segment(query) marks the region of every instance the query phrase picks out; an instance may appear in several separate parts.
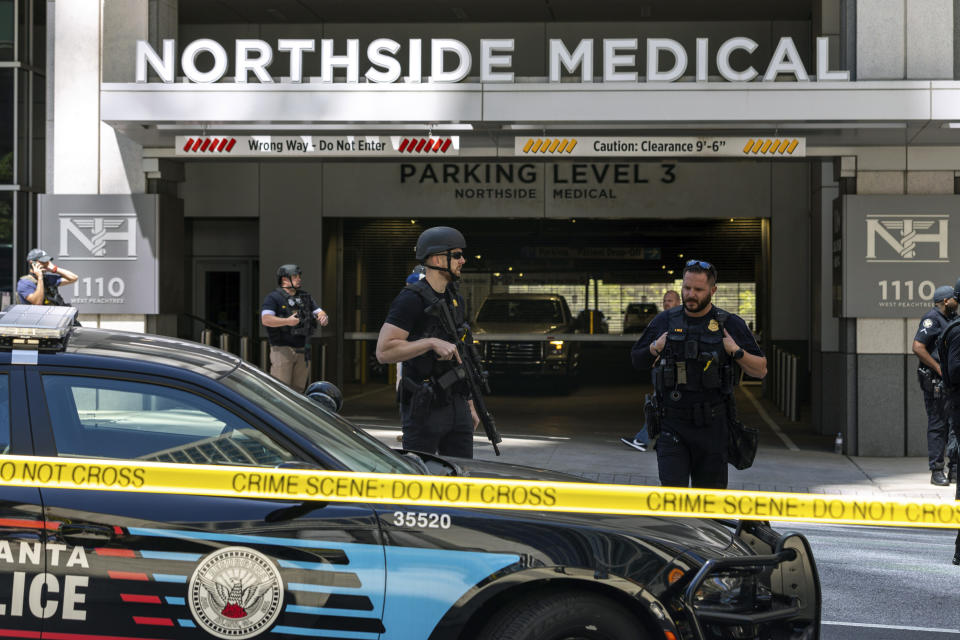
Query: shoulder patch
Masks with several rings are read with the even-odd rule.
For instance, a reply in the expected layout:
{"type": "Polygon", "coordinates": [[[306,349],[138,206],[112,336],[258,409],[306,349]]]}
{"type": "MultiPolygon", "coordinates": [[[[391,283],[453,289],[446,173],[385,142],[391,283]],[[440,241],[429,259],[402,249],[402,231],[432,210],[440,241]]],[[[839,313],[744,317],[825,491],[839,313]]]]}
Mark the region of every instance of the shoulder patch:
{"type": "Polygon", "coordinates": [[[934,321],[932,319],[926,318],[928,319],[924,319],[922,325],[926,328],[930,328],[934,325],[934,321]]]}

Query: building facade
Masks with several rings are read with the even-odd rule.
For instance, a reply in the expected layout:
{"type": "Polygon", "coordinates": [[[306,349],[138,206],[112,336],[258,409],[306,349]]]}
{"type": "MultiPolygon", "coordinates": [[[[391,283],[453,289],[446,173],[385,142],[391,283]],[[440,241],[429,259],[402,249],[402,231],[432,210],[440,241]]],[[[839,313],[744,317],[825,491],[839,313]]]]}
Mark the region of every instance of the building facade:
{"type": "MultiPolygon", "coordinates": [[[[258,336],[257,310],[279,264],[297,262],[333,321],[323,340],[323,372],[339,381],[372,376],[365,340],[380,327],[387,305],[413,264],[413,241],[425,226],[450,223],[466,231],[470,260],[463,288],[471,299],[503,290],[563,291],[574,308],[603,310],[615,334],[626,303],[657,298],[674,285],[685,256],[712,260],[721,271],[721,304],[750,318],[765,344],[796,355],[800,392],[820,433],[844,432],[850,454],[915,456],[925,451],[925,420],[910,347],[918,319],[932,303],[933,288],[960,277],[952,234],[960,233],[956,172],[960,170],[960,66],[956,63],[958,18],[952,0],[821,0],[739,3],[735,11],[700,2],[623,4],[466,2],[452,8],[425,3],[270,3],[157,0],[46,3],[20,1],[36,24],[46,24],[46,62],[29,49],[14,74],[28,88],[47,77],[46,173],[10,182],[12,266],[30,243],[39,242],[82,277],[71,293],[85,322],[190,336],[213,326],[232,336],[258,336]],[[36,212],[28,194],[42,192],[36,212]]],[[[12,158],[39,158],[44,145],[29,137],[12,158]]],[[[23,108],[13,110],[13,130],[22,128],[23,108]]]]}

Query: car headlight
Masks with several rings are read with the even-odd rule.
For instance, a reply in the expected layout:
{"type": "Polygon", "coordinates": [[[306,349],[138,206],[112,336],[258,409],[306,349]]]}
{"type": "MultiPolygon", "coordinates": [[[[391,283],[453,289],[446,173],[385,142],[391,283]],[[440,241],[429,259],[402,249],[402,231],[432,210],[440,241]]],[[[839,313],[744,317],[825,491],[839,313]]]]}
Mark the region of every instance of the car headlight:
{"type": "Polygon", "coordinates": [[[714,607],[722,607],[737,610],[751,609],[761,602],[769,599],[770,593],[769,589],[760,582],[758,573],[751,571],[724,571],[709,575],[695,592],[693,604],[714,607]]]}
{"type": "Polygon", "coordinates": [[[563,340],[550,340],[547,346],[546,353],[547,356],[559,356],[565,354],[567,346],[563,340]]]}

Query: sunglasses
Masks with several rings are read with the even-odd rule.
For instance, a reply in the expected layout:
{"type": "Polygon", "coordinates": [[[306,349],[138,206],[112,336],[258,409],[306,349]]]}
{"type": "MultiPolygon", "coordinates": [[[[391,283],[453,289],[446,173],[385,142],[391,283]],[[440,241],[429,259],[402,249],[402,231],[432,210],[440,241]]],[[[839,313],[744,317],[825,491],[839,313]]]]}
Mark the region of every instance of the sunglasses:
{"type": "Polygon", "coordinates": [[[459,260],[463,258],[464,256],[464,252],[460,251],[456,251],[454,252],[448,252],[449,257],[454,260],[459,260]]]}
{"type": "Polygon", "coordinates": [[[685,266],[688,267],[697,266],[704,269],[716,269],[713,265],[708,262],[694,259],[686,261],[685,266]]]}

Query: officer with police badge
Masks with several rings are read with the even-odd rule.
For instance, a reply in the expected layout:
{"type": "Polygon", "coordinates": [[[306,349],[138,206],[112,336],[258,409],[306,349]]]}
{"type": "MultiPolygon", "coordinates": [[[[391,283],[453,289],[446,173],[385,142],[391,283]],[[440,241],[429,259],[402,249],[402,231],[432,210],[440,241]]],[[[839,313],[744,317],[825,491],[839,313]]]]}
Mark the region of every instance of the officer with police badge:
{"type": "Polygon", "coordinates": [[[939,338],[956,313],[957,301],[952,287],[946,285],[937,288],[933,295],[934,308],[930,309],[922,318],[915,336],[912,349],[919,359],[918,376],[928,420],[927,438],[928,444],[928,464],[931,475],[931,483],[938,486],[946,486],[951,483],[944,473],[944,458],[945,446],[949,443],[950,467],[955,468],[957,463],[956,440],[950,435],[945,403],[946,396],[941,383],[942,374],[938,352],[935,346],[939,338]]]}
{"type": "Polygon", "coordinates": [[[742,318],[714,306],[711,301],[716,292],[717,270],[711,263],[690,259],[685,265],[681,295],[682,305],[660,313],[651,322],[633,347],[631,353],[633,366],[640,371],[652,370],[654,387],[659,406],[660,436],[656,446],[660,481],[663,486],[673,486],[724,489],[727,485],[728,421],[735,416],[733,392],[736,379],[734,363],[751,376],[762,379],[766,374],[766,359],[742,318]]]}
{"type": "Polygon", "coordinates": [[[270,375],[302,394],[307,384],[309,355],[307,337],[312,334],[317,322],[322,326],[327,326],[329,318],[325,311],[318,306],[308,292],[301,289],[302,273],[297,264],[285,264],[278,268],[276,274],[278,287],[265,296],[261,311],[261,324],[266,328],[270,347],[270,375]]]}
{"type": "Polygon", "coordinates": [[[468,331],[464,303],[455,286],[465,262],[466,239],[459,231],[450,227],[440,226],[425,230],[418,238],[415,249],[416,257],[426,269],[425,277],[406,285],[394,299],[378,337],[376,355],[380,364],[403,363],[398,393],[404,449],[467,458],[473,458],[473,433],[480,421],[469,394],[455,340],[461,339],[461,332],[468,331]],[[452,335],[444,326],[452,323],[459,335],[452,335]]]}

